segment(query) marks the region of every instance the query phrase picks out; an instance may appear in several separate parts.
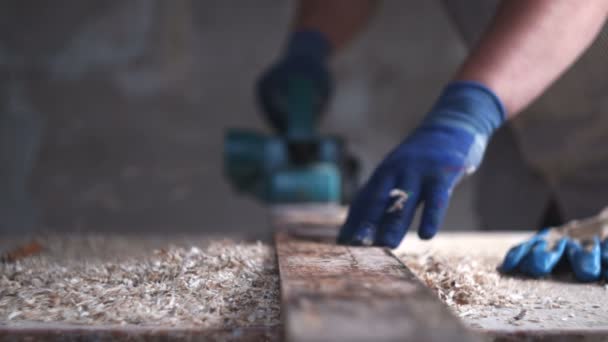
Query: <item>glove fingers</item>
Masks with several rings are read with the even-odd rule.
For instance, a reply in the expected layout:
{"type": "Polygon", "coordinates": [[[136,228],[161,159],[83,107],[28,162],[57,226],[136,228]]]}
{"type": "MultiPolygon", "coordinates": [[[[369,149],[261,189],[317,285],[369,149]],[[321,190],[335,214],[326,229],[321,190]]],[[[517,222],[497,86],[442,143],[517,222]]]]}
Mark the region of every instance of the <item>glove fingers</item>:
{"type": "Polygon", "coordinates": [[[526,255],[521,262],[520,269],[523,273],[535,277],[540,277],[548,275],[555,267],[563,255],[566,248],[567,242],[566,238],[561,238],[551,250],[548,249],[548,242],[545,240],[540,240],[536,241],[530,250],[526,255]]]}
{"type": "Polygon", "coordinates": [[[423,194],[424,208],[419,229],[418,234],[421,239],[430,239],[436,234],[443,221],[448,206],[451,190],[451,186],[449,182],[438,183],[427,186],[423,189],[423,194]]]}
{"type": "Polygon", "coordinates": [[[597,280],[600,276],[602,268],[601,261],[602,256],[599,238],[595,237],[589,246],[584,246],[576,240],[569,240],[567,248],[568,250],[568,258],[576,278],[580,281],[586,282],[597,280]]]}
{"type": "Polygon", "coordinates": [[[520,264],[523,259],[529,252],[532,249],[533,245],[547,234],[547,229],[539,233],[528,240],[509,249],[506,255],[500,268],[500,272],[508,273],[514,271],[520,264]]]}
{"type": "Polygon", "coordinates": [[[381,220],[379,227],[376,245],[395,248],[400,244],[408,229],[414,216],[419,199],[420,193],[420,183],[417,175],[410,175],[402,178],[398,183],[398,187],[392,191],[394,195],[399,195],[391,198],[391,205],[386,208],[381,220]]]}
{"type": "Polygon", "coordinates": [[[376,171],[370,180],[356,196],[350,207],[346,221],[342,227],[338,236],[337,242],[341,244],[364,245],[370,245],[374,242],[376,234],[377,226],[390,201],[390,191],[395,185],[396,179],[392,176],[388,176],[384,173],[376,171]]]}

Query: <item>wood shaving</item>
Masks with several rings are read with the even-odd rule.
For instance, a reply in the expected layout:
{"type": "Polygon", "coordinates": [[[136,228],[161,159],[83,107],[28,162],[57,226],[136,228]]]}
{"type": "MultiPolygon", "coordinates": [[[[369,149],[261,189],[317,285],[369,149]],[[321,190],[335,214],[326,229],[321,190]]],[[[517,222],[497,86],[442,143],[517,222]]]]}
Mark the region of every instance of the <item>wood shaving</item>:
{"type": "Polygon", "coordinates": [[[278,324],[280,311],[278,276],[272,248],[260,243],[237,244],[227,241],[210,243],[206,248],[192,247],[171,247],[156,250],[141,258],[126,258],[119,261],[90,260],[82,261],[72,259],[62,260],[40,257],[17,260],[13,263],[0,264],[0,324],[22,321],[104,325],[117,324],[180,326],[194,326],[206,328],[221,328],[241,326],[278,324]]]}
{"type": "Polygon", "coordinates": [[[527,310],[523,309],[517,314],[517,315],[513,317],[513,320],[517,321],[523,319],[525,316],[527,312],[527,310]]]}
{"type": "Polygon", "coordinates": [[[458,257],[449,257],[431,253],[415,254],[403,253],[398,256],[422,281],[438,295],[441,300],[461,314],[466,314],[465,305],[506,306],[513,306],[518,304],[522,298],[521,294],[501,290],[501,277],[495,269],[497,263],[492,265],[481,263],[478,259],[464,256],[458,257]]]}
{"type": "Polygon", "coordinates": [[[409,239],[401,249],[393,251],[422,282],[438,295],[440,299],[470,327],[478,329],[528,329],[541,328],[545,329],[584,328],[606,327],[608,312],[605,306],[593,307],[605,301],[605,292],[601,284],[582,284],[574,281],[569,273],[538,279],[532,279],[520,276],[502,275],[497,270],[508,248],[525,237],[497,234],[493,235],[458,234],[454,233],[428,242],[409,239]]]}
{"type": "Polygon", "coordinates": [[[0,256],[0,263],[11,263],[21,259],[27,258],[27,257],[39,254],[43,249],[42,245],[38,241],[33,240],[33,241],[13,249],[5,253],[0,256]]]}
{"type": "Polygon", "coordinates": [[[452,254],[435,251],[428,251],[423,253],[413,253],[399,252],[398,256],[424,284],[434,291],[443,302],[461,317],[472,319],[492,315],[492,308],[512,308],[518,311],[509,319],[513,325],[524,318],[523,314],[519,319],[512,319],[520,316],[517,312],[526,314],[537,309],[554,309],[568,306],[569,302],[560,297],[544,295],[542,280],[528,279],[523,279],[501,275],[496,269],[502,259],[496,256],[480,255],[473,253],[469,255],[452,254]]]}

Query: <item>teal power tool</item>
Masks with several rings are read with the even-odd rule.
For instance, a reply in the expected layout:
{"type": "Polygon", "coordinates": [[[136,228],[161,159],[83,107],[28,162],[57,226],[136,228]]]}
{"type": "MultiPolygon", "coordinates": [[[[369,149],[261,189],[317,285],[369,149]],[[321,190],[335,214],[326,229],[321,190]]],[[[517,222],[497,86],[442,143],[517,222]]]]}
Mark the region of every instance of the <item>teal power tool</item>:
{"type": "Polygon", "coordinates": [[[268,203],[292,203],[323,202],[348,203],[357,187],[358,163],[346,150],[343,141],[338,137],[323,137],[318,134],[317,127],[320,115],[313,110],[314,95],[312,85],[307,79],[294,79],[289,82],[287,126],[284,133],[272,136],[246,130],[232,129],[226,133],[224,145],[224,173],[237,191],[249,194],[268,203]]]}

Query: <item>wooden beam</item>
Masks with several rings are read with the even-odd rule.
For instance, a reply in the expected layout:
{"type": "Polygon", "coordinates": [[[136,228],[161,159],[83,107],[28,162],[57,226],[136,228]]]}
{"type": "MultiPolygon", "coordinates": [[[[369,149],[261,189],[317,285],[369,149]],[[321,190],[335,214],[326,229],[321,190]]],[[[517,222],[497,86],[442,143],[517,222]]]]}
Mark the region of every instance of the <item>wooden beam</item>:
{"type": "Polygon", "coordinates": [[[179,328],[152,326],[134,326],[130,325],[124,326],[93,326],[51,323],[35,323],[33,324],[11,325],[0,324],[0,341],[55,341],[59,342],[70,341],[166,341],[170,340],[191,341],[264,341],[281,341],[281,327],[275,326],[254,326],[230,329],[200,329],[195,327],[179,328]]]}
{"type": "Polygon", "coordinates": [[[388,250],[380,248],[363,248],[340,246],[325,241],[334,229],[325,227],[324,239],[316,239],[303,236],[302,229],[278,231],[275,237],[281,282],[282,314],[284,320],[286,339],[290,341],[395,341],[466,341],[477,340],[445,306],[388,250]]]}

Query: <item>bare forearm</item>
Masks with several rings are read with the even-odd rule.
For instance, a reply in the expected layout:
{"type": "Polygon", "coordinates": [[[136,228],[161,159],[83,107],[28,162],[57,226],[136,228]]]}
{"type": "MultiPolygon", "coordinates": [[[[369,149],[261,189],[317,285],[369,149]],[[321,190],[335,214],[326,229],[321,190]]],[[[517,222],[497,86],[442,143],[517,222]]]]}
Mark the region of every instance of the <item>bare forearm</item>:
{"type": "Polygon", "coordinates": [[[572,64],[593,41],[608,16],[608,0],[587,0],[583,2],[568,0],[504,0],[489,28],[456,75],[456,80],[471,80],[481,82],[493,90],[504,103],[509,116],[514,116],[536,98],[572,64]]]}
{"type": "Polygon", "coordinates": [[[338,50],[348,43],[358,32],[364,28],[372,14],[376,1],[370,0],[301,0],[299,2],[295,22],[295,29],[313,29],[324,33],[331,43],[333,50],[338,50]]]}

